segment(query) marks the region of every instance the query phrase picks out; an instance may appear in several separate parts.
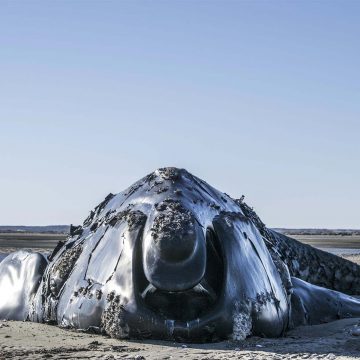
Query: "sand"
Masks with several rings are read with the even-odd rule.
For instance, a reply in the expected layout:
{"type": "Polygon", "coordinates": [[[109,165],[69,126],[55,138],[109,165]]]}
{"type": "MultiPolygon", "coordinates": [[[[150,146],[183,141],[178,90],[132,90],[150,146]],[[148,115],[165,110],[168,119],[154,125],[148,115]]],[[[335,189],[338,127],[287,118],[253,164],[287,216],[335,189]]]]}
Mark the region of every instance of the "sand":
{"type": "Polygon", "coordinates": [[[57,327],[43,324],[9,321],[0,323],[0,359],[133,359],[192,359],[298,359],[355,359],[360,357],[360,335],[360,318],[355,319],[345,319],[322,325],[300,327],[289,332],[286,337],[278,339],[266,339],[255,337],[250,338],[243,342],[225,342],[210,344],[187,344],[159,341],[127,341],[113,339],[99,335],[95,335],[61,329],[57,327]]]}
{"type": "Polygon", "coordinates": [[[356,263],[360,265],[360,254],[341,254],[340,256],[346,259],[356,263]]]}

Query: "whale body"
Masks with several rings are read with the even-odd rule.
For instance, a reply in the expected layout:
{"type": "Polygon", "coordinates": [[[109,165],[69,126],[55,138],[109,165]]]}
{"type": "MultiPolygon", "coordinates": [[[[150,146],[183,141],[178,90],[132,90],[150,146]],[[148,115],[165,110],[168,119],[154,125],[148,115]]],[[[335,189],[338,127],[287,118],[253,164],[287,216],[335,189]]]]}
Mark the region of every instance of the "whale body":
{"type": "Polygon", "coordinates": [[[0,318],[50,323],[66,327],[99,332],[118,338],[147,338],[195,342],[217,341],[224,339],[242,340],[251,335],[274,337],[282,336],[288,329],[298,325],[323,323],[345,317],[360,317],[360,301],[350,296],[360,294],[360,267],[354,263],[316,249],[267,228],[253,210],[241,199],[234,199],[212,187],[183,169],[161,168],[141,179],[124,191],[115,195],[110,194],[92,211],[80,227],[72,227],[68,241],[59,244],[48,258],[38,253],[19,251],[8,256],[0,265],[0,318]]]}

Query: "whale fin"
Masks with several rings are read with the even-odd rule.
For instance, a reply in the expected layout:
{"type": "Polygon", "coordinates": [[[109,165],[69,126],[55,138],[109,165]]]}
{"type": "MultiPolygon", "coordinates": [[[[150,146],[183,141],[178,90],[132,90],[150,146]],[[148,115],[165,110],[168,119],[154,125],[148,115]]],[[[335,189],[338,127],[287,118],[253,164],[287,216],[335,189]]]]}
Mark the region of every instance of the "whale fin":
{"type": "Polygon", "coordinates": [[[47,265],[47,261],[44,255],[34,252],[21,250],[10,254],[0,263],[0,319],[19,320],[27,320],[33,298],[35,295],[41,280],[44,271],[47,265]]]}
{"type": "Polygon", "coordinates": [[[313,325],[330,322],[338,319],[354,317],[360,317],[360,300],[345,294],[336,291],[313,285],[297,278],[292,277],[293,291],[291,298],[291,314],[290,319],[291,327],[295,327],[301,325],[313,325]]]}

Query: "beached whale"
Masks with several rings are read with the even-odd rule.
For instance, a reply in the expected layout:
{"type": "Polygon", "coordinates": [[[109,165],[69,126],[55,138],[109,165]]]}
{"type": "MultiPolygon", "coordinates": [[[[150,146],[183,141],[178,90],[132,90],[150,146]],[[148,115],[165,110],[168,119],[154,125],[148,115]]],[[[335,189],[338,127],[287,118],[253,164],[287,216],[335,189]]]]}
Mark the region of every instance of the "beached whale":
{"type": "Polygon", "coordinates": [[[147,338],[199,342],[229,339],[241,340],[250,335],[279,337],[288,329],[301,324],[316,324],[346,317],[360,317],[360,301],[346,294],[360,294],[360,266],[267,229],[252,209],[241,199],[235,200],[182,169],[162,168],[141,179],[125,191],[116,195],[110,194],[90,214],[82,226],[72,228],[68,241],[59,244],[47,260],[42,254],[21,251],[11,254],[0,265],[0,319],[5,318],[57,324],[66,327],[102,332],[118,338],[147,338]]]}

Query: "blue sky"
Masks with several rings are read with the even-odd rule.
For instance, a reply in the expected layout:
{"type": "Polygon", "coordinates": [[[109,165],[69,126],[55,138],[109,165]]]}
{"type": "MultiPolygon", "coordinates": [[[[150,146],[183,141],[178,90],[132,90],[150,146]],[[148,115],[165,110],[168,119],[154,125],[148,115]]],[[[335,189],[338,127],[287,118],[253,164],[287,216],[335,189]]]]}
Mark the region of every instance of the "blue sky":
{"type": "Polygon", "coordinates": [[[299,227],[360,228],[360,73],[359,69],[360,3],[354,1],[218,1],[0,1],[0,223],[33,225],[80,223],[92,208],[110,192],[119,192],[139,178],[159,167],[168,166],[184,167],[217,188],[235,197],[245,194],[247,202],[253,206],[268,226],[299,227]]]}

